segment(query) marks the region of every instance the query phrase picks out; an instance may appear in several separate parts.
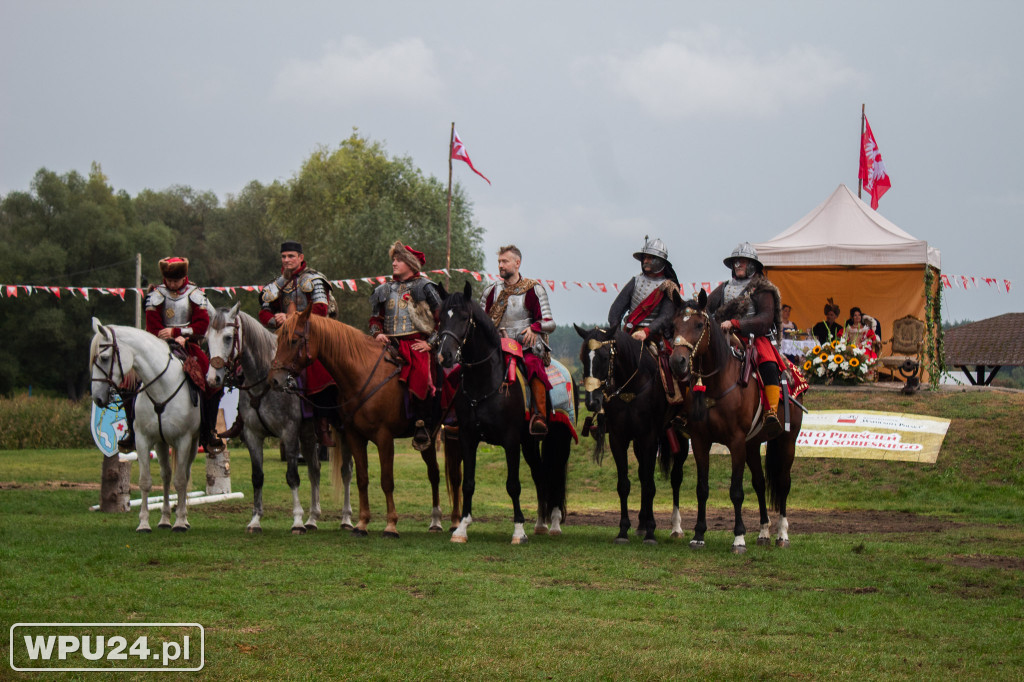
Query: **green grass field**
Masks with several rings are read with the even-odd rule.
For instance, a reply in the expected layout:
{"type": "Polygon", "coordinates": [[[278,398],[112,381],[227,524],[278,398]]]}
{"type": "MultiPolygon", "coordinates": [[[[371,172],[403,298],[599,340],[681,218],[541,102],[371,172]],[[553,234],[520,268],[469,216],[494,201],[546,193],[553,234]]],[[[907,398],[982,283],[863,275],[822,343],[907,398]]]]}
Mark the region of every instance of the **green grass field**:
{"type": "MultiPolygon", "coordinates": [[[[474,519],[468,545],[452,545],[445,534],[428,534],[429,490],[419,455],[400,455],[396,467],[400,540],[382,539],[383,498],[371,467],[372,534],[364,540],[338,530],[339,506],[326,479],[321,530],[301,537],[289,534],[291,502],[282,463],[268,456],[263,535],[244,534],[251,510],[248,458],[244,450],[232,451],[233,484],[247,499],[190,509],[191,532],[136,534],[137,513],[105,515],[86,510],[98,501],[99,454],[91,450],[0,451],[0,620],[7,630],[18,622],[198,622],[205,627],[205,668],[199,673],[162,673],[180,679],[645,679],[690,678],[1021,679],[1024,675],[1024,394],[1007,392],[929,392],[910,397],[895,393],[812,391],[807,400],[810,409],[865,409],[947,416],[953,420],[936,465],[819,459],[797,460],[790,506],[790,549],[758,547],[749,532],[747,555],[730,554],[731,529],[711,527],[705,551],[688,549],[695,513],[693,465],[684,467],[684,540],[671,540],[660,522],[658,546],[613,544],[617,523],[599,526],[574,523],[618,510],[612,458],[599,467],[589,460],[589,440],[576,448],[570,465],[569,519],[562,537],[533,537],[527,546],[511,546],[511,507],[504,490],[504,457],[492,448],[481,452],[474,519]]],[[[729,508],[727,457],[712,457],[711,506],[722,514],[729,508]]],[[[8,637],[3,637],[1,679],[43,679],[10,670],[8,637]]],[[[659,479],[656,506],[659,521],[672,509],[668,483],[659,479]]],[[[533,490],[525,467],[521,473],[528,528],[532,532],[533,490]]],[[[756,503],[747,484],[746,525],[756,530],[756,503]]],[[[96,679],[94,673],[45,674],[45,679],[96,679]]],[[[303,470],[302,503],[309,505],[303,470]]],[[[639,498],[633,463],[633,501],[639,498]]],[[[193,478],[203,480],[201,457],[193,478]]]]}

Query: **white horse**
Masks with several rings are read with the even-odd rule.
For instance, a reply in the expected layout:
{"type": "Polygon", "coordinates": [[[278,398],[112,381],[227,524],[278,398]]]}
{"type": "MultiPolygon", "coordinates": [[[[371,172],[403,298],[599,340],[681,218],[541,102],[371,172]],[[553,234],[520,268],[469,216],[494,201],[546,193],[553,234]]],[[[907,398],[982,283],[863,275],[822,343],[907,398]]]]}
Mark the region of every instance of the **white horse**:
{"type": "Polygon", "coordinates": [[[134,424],[140,474],[141,504],[137,532],[151,532],[147,502],[152,484],[149,453],[152,447],[157,452],[163,481],[163,504],[159,527],[183,533],[190,528],[187,518],[187,491],[192,465],[197,453],[200,422],[200,407],[193,402],[182,362],[172,355],[168,343],[145,331],[130,327],[114,325],[104,326],[94,317],[92,323],[95,334],[90,346],[91,392],[95,405],[105,407],[112,401],[127,377],[134,373],[139,382],[134,424]],[[172,527],[170,517],[169,491],[172,473],[177,494],[176,519],[172,527]],[[172,467],[168,449],[174,447],[177,465],[172,467]]]}
{"type": "MultiPolygon", "coordinates": [[[[220,388],[233,379],[237,367],[241,368],[244,385],[240,387],[239,408],[244,424],[242,439],[250,452],[254,498],[253,516],[246,529],[250,533],[261,532],[263,472],[263,439],[271,436],[280,438],[287,461],[286,480],[293,494],[293,516],[292,533],[300,534],[317,529],[320,516],[320,462],[316,448],[316,437],[311,419],[302,420],[300,399],[297,395],[271,390],[267,379],[276,351],[277,337],[248,314],[240,311],[240,302],[230,309],[222,308],[210,311],[211,322],[206,336],[211,360],[206,380],[210,387],[220,388]],[[311,505],[308,520],[303,522],[303,510],[299,497],[298,460],[300,450],[306,460],[311,490],[311,505]]],[[[353,465],[351,456],[346,450],[343,454],[344,505],[341,527],[351,529],[350,483],[353,465]]]]}

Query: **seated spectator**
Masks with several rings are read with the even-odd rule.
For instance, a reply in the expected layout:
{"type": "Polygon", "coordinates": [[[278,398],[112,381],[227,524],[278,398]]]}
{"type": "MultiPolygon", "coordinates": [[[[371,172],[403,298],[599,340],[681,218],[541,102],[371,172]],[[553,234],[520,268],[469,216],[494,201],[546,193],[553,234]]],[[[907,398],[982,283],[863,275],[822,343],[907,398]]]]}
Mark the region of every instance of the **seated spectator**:
{"type": "Polygon", "coordinates": [[[840,313],[840,309],[830,297],[824,308],[825,319],[814,325],[812,332],[816,339],[823,344],[830,342],[841,337],[843,333],[843,327],[836,322],[836,319],[840,313]]]}
{"type": "Polygon", "coordinates": [[[850,312],[851,317],[847,322],[844,334],[848,341],[861,347],[873,359],[877,358],[877,337],[874,330],[877,322],[871,317],[863,314],[859,307],[851,307],[850,312]]]}
{"type": "Polygon", "coordinates": [[[797,329],[796,325],[790,320],[791,306],[787,304],[783,304],[781,308],[781,331],[783,336],[791,336],[797,329]]]}

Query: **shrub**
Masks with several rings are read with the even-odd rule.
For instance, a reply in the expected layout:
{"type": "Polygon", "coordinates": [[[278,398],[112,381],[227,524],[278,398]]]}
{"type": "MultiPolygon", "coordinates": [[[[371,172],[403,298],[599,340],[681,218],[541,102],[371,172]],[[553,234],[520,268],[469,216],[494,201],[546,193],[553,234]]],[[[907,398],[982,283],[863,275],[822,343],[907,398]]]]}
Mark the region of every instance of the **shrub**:
{"type": "Polygon", "coordinates": [[[0,450],[11,449],[35,449],[86,448],[94,446],[90,428],[91,414],[91,403],[87,400],[73,402],[65,399],[23,395],[8,399],[0,399],[0,450]]]}

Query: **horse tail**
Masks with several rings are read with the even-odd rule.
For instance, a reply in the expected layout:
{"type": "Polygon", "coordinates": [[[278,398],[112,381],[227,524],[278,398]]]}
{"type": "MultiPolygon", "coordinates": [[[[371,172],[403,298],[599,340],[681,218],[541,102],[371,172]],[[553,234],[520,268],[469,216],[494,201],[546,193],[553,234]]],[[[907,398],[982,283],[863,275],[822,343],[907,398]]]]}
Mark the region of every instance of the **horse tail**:
{"type": "Polygon", "coordinates": [[[443,448],[445,464],[445,475],[446,491],[449,504],[454,510],[456,493],[461,485],[461,447],[457,441],[457,437],[449,436],[448,427],[442,427],[443,448]]]}
{"type": "Polygon", "coordinates": [[[550,519],[551,512],[555,509],[560,509],[563,514],[563,520],[566,513],[567,487],[568,471],[572,437],[567,426],[560,423],[551,423],[551,432],[544,438],[543,445],[542,462],[546,483],[547,494],[545,499],[539,503],[538,516],[543,519],[550,519]]]}
{"type": "Polygon", "coordinates": [[[591,432],[594,435],[595,441],[594,449],[592,453],[592,461],[600,466],[603,461],[605,446],[605,439],[606,433],[604,419],[598,418],[591,432]]]}
{"type": "Polygon", "coordinates": [[[328,448],[331,467],[331,478],[333,494],[336,502],[340,500],[345,493],[345,473],[346,469],[351,477],[352,453],[348,441],[343,435],[332,429],[334,439],[337,445],[328,448]]]}
{"type": "Polygon", "coordinates": [[[766,445],[765,466],[767,499],[770,509],[777,512],[781,510],[781,504],[787,493],[789,472],[785,460],[782,441],[786,434],[768,441],[766,445]]]}

